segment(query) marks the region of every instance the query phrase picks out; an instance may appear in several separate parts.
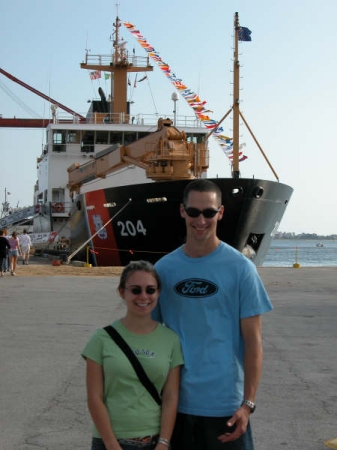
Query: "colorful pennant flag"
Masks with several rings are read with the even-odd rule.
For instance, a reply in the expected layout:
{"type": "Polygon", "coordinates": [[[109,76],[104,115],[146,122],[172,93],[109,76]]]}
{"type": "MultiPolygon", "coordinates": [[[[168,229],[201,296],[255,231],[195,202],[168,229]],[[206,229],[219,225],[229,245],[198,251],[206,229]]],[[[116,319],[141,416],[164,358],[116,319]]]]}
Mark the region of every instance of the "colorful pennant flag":
{"type": "Polygon", "coordinates": [[[97,70],[93,72],[90,72],[90,78],[91,80],[95,80],[101,78],[101,71],[99,70],[97,70]]]}
{"type": "MultiPolygon", "coordinates": [[[[141,46],[147,51],[149,57],[155,61],[159,67],[183,97],[193,109],[197,118],[204,124],[207,129],[215,129],[212,135],[222,148],[227,156],[232,152],[233,142],[232,138],[225,137],[225,140],[221,134],[223,131],[223,127],[217,127],[218,121],[210,118],[206,113],[213,112],[205,108],[206,101],[202,101],[197,94],[192,91],[183,83],[181,79],[177,78],[176,74],[172,72],[168,64],[163,61],[158,53],[146,40],[141,34],[140,31],[135,28],[134,25],[128,22],[123,22],[124,25],[136,39],[141,46]]],[[[242,33],[242,37],[249,41],[251,31],[241,26],[242,33]]],[[[247,157],[242,158],[247,160],[247,157]]]]}

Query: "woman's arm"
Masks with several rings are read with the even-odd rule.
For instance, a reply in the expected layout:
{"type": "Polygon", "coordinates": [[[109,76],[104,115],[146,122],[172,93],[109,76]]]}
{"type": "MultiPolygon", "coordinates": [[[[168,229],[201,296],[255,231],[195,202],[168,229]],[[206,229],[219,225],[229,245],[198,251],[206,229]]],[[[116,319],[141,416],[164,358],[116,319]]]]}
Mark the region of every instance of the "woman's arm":
{"type": "Polygon", "coordinates": [[[19,239],[17,237],[17,247],[19,254],[22,254],[20,243],[19,239]]]}
{"type": "MultiPolygon", "coordinates": [[[[170,441],[175,423],[177,411],[179,394],[179,390],[180,372],[181,366],[177,366],[170,370],[165,384],[163,389],[162,400],[162,412],[161,417],[160,438],[162,438],[168,442],[170,441]]],[[[157,444],[156,449],[161,450],[166,448],[169,446],[161,443],[157,444]]]]}
{"type": "Polygon", "coordinates": [[[99,433],[102,438],[107,450],[122,450],[114,434],[110,421],[108,411],[103,401],[104,389],[104,380],[103,367],[99,364],[88,358],[86,358],[87,368],[87,399],[89,411],[93,421],[99,433]]]}

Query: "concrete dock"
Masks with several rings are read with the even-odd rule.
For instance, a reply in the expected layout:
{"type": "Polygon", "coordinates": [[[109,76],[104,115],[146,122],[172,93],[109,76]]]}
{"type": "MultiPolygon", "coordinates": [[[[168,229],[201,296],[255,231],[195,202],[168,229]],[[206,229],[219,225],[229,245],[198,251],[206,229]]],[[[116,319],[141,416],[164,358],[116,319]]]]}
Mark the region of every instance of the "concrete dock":
{"type": "MultiPolygon", "coordinates": [[[[57,450],[90,449],[91,422],[86,405],[85,380],[85,364],[79,354],[94,330],[120,317],[124,312],[124,306],[116,291],[118,277],[68,276],[7,277],[0,278],[0,362],[0,450],[57,450]]],[[[327,450],[324,442],[337,436],[337,267],[331,268],[260,268],[260,273],[274,306],[274,311],[265,315],[263,320],[264,366],[257,400],[257,409],[252,418],[256,450],[284,449],[299,450],[327,450]]]]}

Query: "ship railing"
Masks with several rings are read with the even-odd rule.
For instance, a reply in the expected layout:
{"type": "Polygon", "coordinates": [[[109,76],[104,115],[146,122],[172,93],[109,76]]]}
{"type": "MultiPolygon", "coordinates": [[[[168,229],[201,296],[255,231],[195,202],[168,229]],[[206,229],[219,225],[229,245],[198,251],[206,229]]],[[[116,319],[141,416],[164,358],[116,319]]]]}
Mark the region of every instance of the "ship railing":
{"type": "Polygon", "coordinates": [[[161,114],[140,114],[112,113],[93,113],[88,115],[87,116],[87,122],[97,124],[125,124],[145,126],[153,126],[157,125],[159,117],[160,118],[170,119],[177,128],[191,127],[196,128],[204,128],[204,126],[200,120],[195,116],[180,115],[175,117],[173,115],[161,114]]]}
{"type": "Polygon", "coordinates": [[[50,212],[52,217],[58,217],[62,218],[66,217],[70,217],[70,214],[72,206],[72,202],[56,201],[54,202],[50,202],[50,212]]]}
{"type": "MultiPolygon", "coordinates": [[[[117,64],[128,65],[126,66],[143,67],[151,67],[150,58],[145,56],[139,56],[131,55],[127,52],[123,52],[123,56],[119,60],[117,64]]],[[[97,55],[86,53],[85,61],[84,65],[97,66],[112,66],[116,63],[114,59],[114,55],[97,55]]]]}
{"type": "MultiPolygon", "coordinates": [[[[182,115],[178,115],[175,117],[171,114],[145,114],[141,113],[137,114],[115,113],[91,113],[86,115],[86,123],[101,125],[119,125],[123,124],[128,125],[136,125],[149,127],[150,126],[156,126],[159,118],[169,118],[177,128],[188,128],[192,127],[201,129],[205,128],[203,124],[196,116],[182,115]]],[[[54,120],[54,124],[72,124],[76,125],[80,122],[75,118],[65,114],[59,113],[57,119],[54,120]]]]}

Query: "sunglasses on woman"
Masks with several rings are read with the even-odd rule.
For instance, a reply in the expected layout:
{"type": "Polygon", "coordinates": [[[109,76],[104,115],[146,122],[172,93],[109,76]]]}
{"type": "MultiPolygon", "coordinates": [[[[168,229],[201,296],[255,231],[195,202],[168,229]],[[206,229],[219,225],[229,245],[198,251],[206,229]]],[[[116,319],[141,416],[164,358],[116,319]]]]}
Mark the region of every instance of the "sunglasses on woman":
{"type": "Polygon", "coordinates": [[[200,213],[201,214],[206,218],[212,218],[220,211],[221,207],[220,207],[217,209],[207,208],[209,209],[200,210],[196,208],[190,207],[185,207],[184,205],[184,209],[187,215],[190,217],[194,218],[199,217],[200,213]]]}
{"type": "MultiPolygon", "coordinates": [[[[135,287],[126,288],[124,289],[128,289],[131,293],[135,295],[139,295],[142,293],[143,289],[139,286],[133,286],[135,287]]],[[[144,290],[147,295],[153,295],[157,290],[157,288],[150,286],[146,286],[144,290]]]]}

